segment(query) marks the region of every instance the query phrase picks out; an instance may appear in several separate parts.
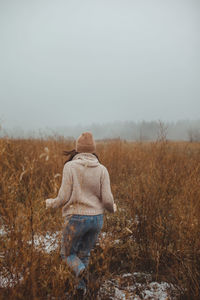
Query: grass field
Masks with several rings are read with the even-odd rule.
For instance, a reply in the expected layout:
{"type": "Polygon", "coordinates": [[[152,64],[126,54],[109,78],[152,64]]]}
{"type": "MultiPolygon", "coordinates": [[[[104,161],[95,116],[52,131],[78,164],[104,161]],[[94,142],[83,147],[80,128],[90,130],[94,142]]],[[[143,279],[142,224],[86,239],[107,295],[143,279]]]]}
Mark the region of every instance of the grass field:
{"type": "MultiPolygon", "coordinates": [[[[110,141],[98,141],[97,150],[100,160],[108,169],[110,174],[112,189],[119,210],[115,215],[105,214],[103,234],[91,257],[90,269],[91,285],[91,299],[96,299],[98,289],[107,280],[125,273],[141,272],[151,274],[152,280],[159,282],[164,281],[172,284],[178,288],[181,299],[200,299],[200,150],[200,143],[176,142],[161,141],[149,143],[137,143],[118,140],[110,141]]],[[[65,281],[69,277],[72,291],[74,279],[71,273],[60,259],[59,250],[60,232],[62,228],[61,210],[46,210],[44,199],[56,196],[61,182],[62,170],[65,159],[62,155],[62,150],[70,150],[74,148],[74,142],[56,138],[43,140],[22,140],[0,139],[0,262],[1,266],[0,281],[1,289],[0,294],[2,299],[45,299],[53,297],[57,299],[64,299],[63,291],[65,281]],[[52,251],[46,251],[47,242],[52,251]],[[52,240],[53,235],[57,236],[52,240]]],[[[101,299],[112,299],[106,296],[101,299]]]]}

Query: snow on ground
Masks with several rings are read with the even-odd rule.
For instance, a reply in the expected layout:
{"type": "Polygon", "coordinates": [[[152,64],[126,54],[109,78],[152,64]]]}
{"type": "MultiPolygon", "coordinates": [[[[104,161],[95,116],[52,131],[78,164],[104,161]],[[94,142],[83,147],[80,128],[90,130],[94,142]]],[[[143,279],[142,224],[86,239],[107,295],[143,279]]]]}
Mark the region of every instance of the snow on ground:
{"type": "Polygon", "coordinates": [[[49,253],[56,250],[58,248],[60,239],[60,232],[56,232],[51,234],[47,232],[45,235],[35,235],[34,238],[34,244],[37,250],[42,250],[47,253],[49,253]]]}
{"type": "Polygon", "coordinates": [[[5,236],[6,235],[6,231],[4,227],[2,226],[0,229],[0,236],[5,236]]]}
{"type": "Polygon", "coordinates": [[[14,274],[8,274],[5,269],[2,269],[0,275],[0,288],[11,288],[18,284],[22,281],[23,281],[23,276],[21,275],[17,276],[14,274]]]}
{"type": "MultiPolygon", "coordinates": [[[[34,236],[34,246],[37,250],[42,251],[49,253],[56,250],[58,248],[60,239],[60,232],[56,232],[51,234],[47,232],[45,235],[40,235],[38,234],[34,236]]],[[[18,277],[14,274],[8,274],[4,268],[0,272],[0,288],[4,288],[13,287],[21,281],[24,279],[21,275],[18,277]]],[[[4,228],[0,228],[0,236],[5,236],[6,232],[4,228]]],[[[3,252],[0,252],[0,257],[2,260],[4,256],[3,252]]],[[[31,244],[31,240],[27,243],[31,244]]]]}
{"type": "Polygon", "coordinates": [[[151,274],[139,272],[137,274],[136,272],[132,274],[131,273],[115,276],[113,279],[105,281],[104,283],[100,288],[98,298],[102,299],[106,297],[106,299],[115,300],[164,300],[175,300],[180,298],[180,293],[177,287],[173,285],[166,282],[162,282],[160,283],[151,281],[151,274]],[[137,281],[144,281],[142,283],[137,281]]]}
{"type": "Polygon", "coordinates": [[[164,300],[169,299],[169,292],[170,288],[172,288],[168,283],[164,282],[159,283],[155,282],[151,282],[148,286],[148,289],[145,289],[142,293],[144,297],[144,299],[155,299],[164,300]]]}
{"type": "MultiPolygon", "coordinates": [[[[180,295],[177,288],[171,284],[164,282],[159,283],[152,280],[151,274],[147,273],[137,272],[132,273],[128,273],[115,276],[110,280],[105,281],[103,285],[100,287],[99,294],[99,299],[104,299],[104,298],[112,300],[124,300],[128,299],[133,300],[167,300],[165,299],[172,300],[179,299],[180,295]]],[[[49,253],[56,250],[59,246],[61,236],[61,232],[50,233],[48,232],[44,235],[40,235],[38,234],[34,236],[34,245],[35,249],[49,253]]],[[[14,287],[16,285],[20,283],[23,279],[21,275],[17,277],[15,274],[8,275],[3,269],[0,273],[0,288],[14,287]]],[[[107,235],[105,232],[102,232],[100,236],[100,241],[105,239],[107,235]]],[[[0,235],[3,236],[7,234],[3,227],[0,231],[0,235]]],[[[116,244],[120,243],[119,239],[112,242],[116,244]]],[[[3,255],[0,257],[3,258],[3,255]]]]}

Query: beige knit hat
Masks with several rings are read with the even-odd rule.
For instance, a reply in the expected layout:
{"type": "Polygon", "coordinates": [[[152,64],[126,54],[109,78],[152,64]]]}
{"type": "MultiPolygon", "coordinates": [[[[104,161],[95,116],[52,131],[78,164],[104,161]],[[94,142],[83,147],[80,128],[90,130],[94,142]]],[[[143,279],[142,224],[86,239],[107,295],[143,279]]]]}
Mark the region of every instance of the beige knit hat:
{"type": "Polygon", "coordinates": [[[96,145],[94,140],[93,137],[92,133],[88,132],[83,132],[76,141],[76,151],[80,153],[80,152],[85,153],[94,153],[96,150],[96,145]]]}

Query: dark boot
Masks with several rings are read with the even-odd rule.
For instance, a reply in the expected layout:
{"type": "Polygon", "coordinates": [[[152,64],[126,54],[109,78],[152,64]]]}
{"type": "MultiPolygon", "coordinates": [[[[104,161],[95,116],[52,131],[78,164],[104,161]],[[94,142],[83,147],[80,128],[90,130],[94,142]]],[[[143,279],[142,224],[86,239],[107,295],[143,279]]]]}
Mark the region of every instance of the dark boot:
{"type": "Polygon", "coordinates": [[[85,269],[78,277],[78,284],[76,293],[76,297],[78,297],[75,299],[79,300],[84,299],[85,294],[86,296],[87,288],[87,282],[88,284],[87,275],[87,270],[85,269]]]}
{"type": "Polygon", "coordinates": [[[86,295],[86,289],[79,289],[81,288],[77,289],[77,291],[75,297],[76,300],[83,300],[85,295],[86,295]]]}

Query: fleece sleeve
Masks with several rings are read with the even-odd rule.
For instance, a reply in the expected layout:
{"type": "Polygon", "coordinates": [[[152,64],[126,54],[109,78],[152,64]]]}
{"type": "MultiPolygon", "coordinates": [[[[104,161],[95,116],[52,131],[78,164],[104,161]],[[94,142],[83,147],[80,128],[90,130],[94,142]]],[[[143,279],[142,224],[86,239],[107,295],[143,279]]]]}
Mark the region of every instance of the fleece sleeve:
{"type": "Polygon", "coordinates": [[[110,212],[114,212],[114,201],[113,196],[111,190],[110,183],[110,179],[109,174],[106,168],[104,166],[103,171],[101,186],[101,196],[104,208],[110,212]]]}
{"type": "Polygon", "coordinates": [[[73,185],[72,179],[72,175],[71,173],[69,164],[66,163],[63,169],[63,173],[61,186],[59,190],[58,195],[56,198],[52,199],[51,206],[53,208],[57,208],[62,206],[66,204],[69,200],[71,196],[72,190],[72,183],[73,185]]]}

